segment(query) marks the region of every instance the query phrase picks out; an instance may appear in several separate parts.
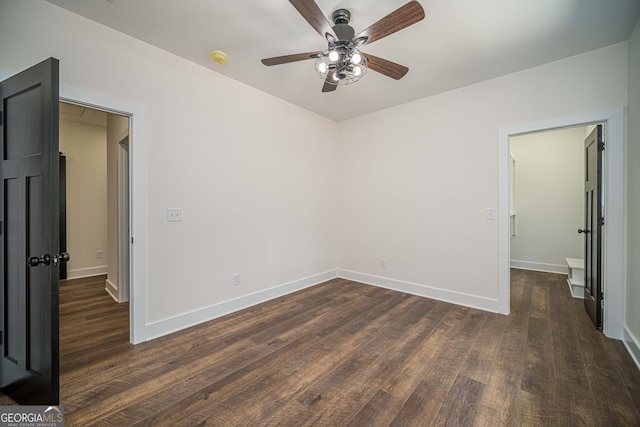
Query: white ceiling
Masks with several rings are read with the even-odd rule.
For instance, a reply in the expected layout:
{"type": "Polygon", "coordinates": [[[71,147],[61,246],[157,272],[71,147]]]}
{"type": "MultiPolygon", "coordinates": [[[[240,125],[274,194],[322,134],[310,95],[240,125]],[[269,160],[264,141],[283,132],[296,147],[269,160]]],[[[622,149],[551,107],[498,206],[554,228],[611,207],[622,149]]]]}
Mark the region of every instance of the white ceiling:
{"type": "MultiPolygon", "coordinates": [[[[409,74],[397,81],[370,70],[359,82],[348,86],[339,86],[335,92],[321,93],[323,82],[315,75],[313,60],[268,67],[259,62],[264,58],[326,49],[326,42],[286,0],[241,0],[233,1],[199,0],[47,0],[69,10],[159,47],[205,67],[331,119],[339,121],[407,102],[627,40],[640,16],[640,0],[419,0],[427,15],[423,21],[364,47],[363,51],[409,67],[409,74]],[[214,49],[228,53],[229,61],[223,66],[212,63],[208,57],[214,49]]],[[[351,24],[357,33],[404,4],[409,0],[368,1],[364,0],[315,0],[328,19],[336,8],[346,8],[352,12],[351,24]]]]}
{"type": "Polygon", "coordinates": [[[63,102],[59,102],[59,119],[78,122],[97,126],[106,127],[107,121],[107,114],[106,112],[93,109],[82,106],[63,102]]]}

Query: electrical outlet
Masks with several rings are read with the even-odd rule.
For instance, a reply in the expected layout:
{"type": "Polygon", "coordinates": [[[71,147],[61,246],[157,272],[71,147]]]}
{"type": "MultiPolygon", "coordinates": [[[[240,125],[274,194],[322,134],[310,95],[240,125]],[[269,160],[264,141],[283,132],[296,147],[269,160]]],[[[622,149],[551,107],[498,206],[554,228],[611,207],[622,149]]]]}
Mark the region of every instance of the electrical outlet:
{"type": "Polygon", "coordinates": [[[379,264],[380,268],[382,269],[386,269],[386,261],[387,263],[386,259],[380,259],[379,264]]]}
{"type": "Polygon", "coordinates": [[[103,250],[97,250],[95,255],[96,259],[102,259],[103,257],[103,250]]]}
{"type": "Polygon", "coordinates": [[[232,280],[233,286],[237,286],[240,285],[240,273],[235,273],[234,275],[233,273],[232,280]]]}
{"type": "Polygon", "coordinates": [[[167,221],[170,222],[181,222],[182,220],[182,208],[168,208],[167,211],[167,221]]]}
{"type": "Polygon", "coordinates": [[[486,220],[495,220],[496,216],[496,212],[495,208],[487,208],[486,211],[486,220]]]}

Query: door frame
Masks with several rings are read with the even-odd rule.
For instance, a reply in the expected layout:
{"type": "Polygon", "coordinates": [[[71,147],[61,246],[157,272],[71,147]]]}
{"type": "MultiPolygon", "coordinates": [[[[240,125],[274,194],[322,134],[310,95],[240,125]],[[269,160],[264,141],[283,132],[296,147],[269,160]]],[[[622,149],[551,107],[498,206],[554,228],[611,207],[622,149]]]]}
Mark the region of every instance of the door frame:
{"type": "Polygon", "coordinates": [[[624,108],[620,107],[607,110],[554,119],[499,129],[498,163],[499,185],[498,201],[499,205],[498,212],[499,226],[498,299],[499,313],[510,314],[510,242],[509,219],[510,188],[509,171],[509,137],[542,131],[601,123],[605,123],[605,149],[603,162],[605,223],[603,227],[603,285],[605,303],[603,321],[603,332],[608,338],[623,339],[623,295],[626,276],[626,249],[625,195],[624,126],[624,108]]]}
{"type": "Polygon", "coordinates": [[[130,342],[134,344],[146,341],[145,330],[146,309],[145,305],[146,273],[146,232],[145,221],[146,213],[145,164],[144,109],[140,106],[130,102],[67,86],[61,84],[59,101],[66,102],[129,117],[129,175],[130,192],[129,196],[130,216],[130,234],[132,242],[130,249],[129,265],[130,303],[130,342]]]}
{"type": "Polygon", "coordinates": [[[117,210],[117,229],[118,237],[117,241],[118,251],[118,302],[127,302],[130,298],[130,238],[129,234],[130,208],[129,156],[129,129],[127,129],[127,134],[118,140],[117,189],[117,197],[118,201],[117,210]]]}

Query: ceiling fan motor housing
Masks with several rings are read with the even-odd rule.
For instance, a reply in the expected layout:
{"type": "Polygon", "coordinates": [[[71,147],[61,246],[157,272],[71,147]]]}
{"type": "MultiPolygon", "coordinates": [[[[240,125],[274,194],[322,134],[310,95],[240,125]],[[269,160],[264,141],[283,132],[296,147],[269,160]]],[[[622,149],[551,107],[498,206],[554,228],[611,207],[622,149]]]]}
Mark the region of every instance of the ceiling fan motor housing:
{"type": "Polygon", "coordinates": [[[345,9],[338,9],[332,13],[332,18],[335,25],[332,28],[334,32],[340,41],[350,41],[355,37],[355,32],[353,28],[348,25],[351,17],[351,13],[345,9]]]}

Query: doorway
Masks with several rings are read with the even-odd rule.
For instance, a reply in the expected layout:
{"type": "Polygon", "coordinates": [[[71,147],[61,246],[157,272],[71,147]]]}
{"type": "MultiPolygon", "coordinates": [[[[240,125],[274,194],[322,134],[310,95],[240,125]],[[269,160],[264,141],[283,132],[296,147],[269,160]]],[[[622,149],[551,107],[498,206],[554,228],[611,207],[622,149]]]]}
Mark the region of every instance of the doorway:
{"type": "MultiPolygon", "coordinates": [[[[510,242],[511,268],[567,274],[567,259],[584,259],[584,237],[576,231],[584,226],[584,141],[593,126],[579,126],[513,136],[509,138],[510,152],[512,158],[510,188],[510,217],[511,225],[510,242]]],[[[583,298],[576,288],[574,297],[583,298]]]]}
{"type": "Polygon", "coordinates": [[[602,123],[606,125],[605,139],[607,143],[604,165],[604,201],[606,225],[605,236],[603,243],[603,286],[606,290],[603,331],[606,336],[617,339],[622,339],[622,321],[624,270],[624,155],[624,110],[620,108],[608,110],[511,127],[499,129],[499,264],[499,312],[509,315],[510,309],[510,229],[509,225],[510,177],[509,139],[513,136],[547,130],[602,123]]]}
{"type": "MultiPolygon", "coordinates": [[[[595,221],[594,208],[601,212],[601,204],[595,204],[601,197],[593,197],[594,191],[585,194],[585,185],[591,183],[592,189],[601,188],[602,181],[601,166],[586,164],[585,146],[586,140],[592,141],[594,129],[602,130],[603,126],[579,126],[511,136],[509,142],[511,159],[510,184],[511,268],[563,274],[567,276],[567,288],[572,298],[583,299],[586,310],[596,327],[601,328],[602,311],[601,306],[601,279],[602,275],[601,248],[602,234],[597,230],[600,226],[588,225],[595,221]],[[586,175],[590,177],[585,184],[586,175]]],[[[590,148],[588,159],[593,160],[597,159],[590,148]]],[[[598,147],[592,143],[590,147],[598,147]]]]}
{"type": "MultiPolygon", "coordinates": [[[[60,101],[60,150],[66,161],[66,183],[65,192],[66,218],[62,219],[66,224],[67,249],[73,253],[67,274],[69,280],[87,280],[102,284],[104,291],[118,303],[128,302],[130,294],[130,257],[129,250],[130,234],[129,143],[130,118],[122,114],[76,102],[60,101]]],[[[129,323],[129,332],[133,329],[129,323]]]]}
{"type": "Polygon", "coordinates": [[[60,102],[60,150],[66,157],[66,200],[67,246],[74,255],[70,262],[67,277],[71,279],[106,274],[106,290],[116,302],[127,302],[129,294],[129,269],[128,245],[129,239],[129,199],[128,162],[129,120],[126,116],[66,102],[60,102]]]}
{"type": "Polygon", "coordinates": [[[129,246],[129,292],[130,343],[136,344],[146,341],[150,335],[146,323],[146,308],[144,303],[146,296],[145,288],[146,278],[146,243],[145,220],[146,216],[145,153],[145,110],[141,106],[122,99],[61,85],[59,100],[73,104],[122,115],[129,118],[129,136],[128,140],[129,178],[129,233],[130,237],[129,246]]]}

